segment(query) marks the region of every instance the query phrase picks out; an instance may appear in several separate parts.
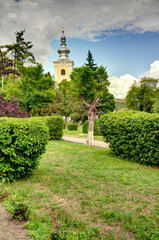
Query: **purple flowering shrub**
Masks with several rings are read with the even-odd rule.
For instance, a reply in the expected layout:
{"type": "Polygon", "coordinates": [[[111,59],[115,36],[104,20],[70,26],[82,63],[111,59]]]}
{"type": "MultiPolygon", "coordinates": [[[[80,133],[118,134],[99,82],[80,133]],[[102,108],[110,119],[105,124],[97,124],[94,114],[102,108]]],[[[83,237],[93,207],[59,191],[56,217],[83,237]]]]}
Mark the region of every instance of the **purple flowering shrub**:
{"type": "Polygon", "coordinates": [[[18,100],[13,100],[13,99],[10,101],[5,100],[2,94],[0,94],[0,117],[9,117],[22,118],[29,117],[29,113],[21,111],[23,110],[22,107],[19,106],[19,104],[18,100]]]}

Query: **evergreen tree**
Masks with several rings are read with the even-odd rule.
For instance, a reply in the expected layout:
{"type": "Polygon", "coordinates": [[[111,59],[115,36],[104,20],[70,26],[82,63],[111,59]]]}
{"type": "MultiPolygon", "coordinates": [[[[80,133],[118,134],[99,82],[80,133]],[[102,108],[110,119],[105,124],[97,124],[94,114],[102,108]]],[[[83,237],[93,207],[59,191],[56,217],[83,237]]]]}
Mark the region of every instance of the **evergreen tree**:
{"type": "Polygon", "coordinates": [[[33,44],[29,41],[27,42],[25,41],[23,36],[25,32],[25,30],[23,30],[19,32],[15,32],[16,40],[16,42],[11,44],[0,46],[0,48],[4,48],[6,49],[5,54],[14,61],[14,69],[18,67],[16,66],[19,64],[23,64],[27,61],[34,63],[35,63],[35,58],[33,54],[29,51],[33,46],[33,44]]]}
{"type": "Polygon", "coordinates": [[[97,68],[97,64],[94,63],[93,55],[90,51],[89,49],[88,51],[88,55],[86,59],[87,61],[87,63],[84,63],[86,64],[84,65],[90,67],[94,72],[97,68]]]}

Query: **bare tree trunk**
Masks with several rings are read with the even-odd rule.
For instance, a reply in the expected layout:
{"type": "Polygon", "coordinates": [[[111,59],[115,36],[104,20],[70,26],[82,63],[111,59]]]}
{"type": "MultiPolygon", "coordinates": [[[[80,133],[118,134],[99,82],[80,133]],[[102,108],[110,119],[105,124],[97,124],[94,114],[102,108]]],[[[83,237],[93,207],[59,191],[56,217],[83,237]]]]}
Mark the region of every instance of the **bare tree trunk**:
{"type": "Polygon", "coordinates": [[[94,124],[96,117],[96,106],[98,102],[99,98],[97,98],[97,97],[92,100],[91,104],[87,103],[84,99],[82,95],[80,95],[81,98],[83,103],[86,107],[88,110],[88,137],[86,143],[88,146],[92,147],[94,143],[94,124]]]}
{"type": "Polygon", "coordinates": [[[92,147],[94,143],[94,124],[96,117],[96,108],[90,106],[90,108],[88,110],[88,135],[87,140],[86,142],[88,146],[92,147]]]}

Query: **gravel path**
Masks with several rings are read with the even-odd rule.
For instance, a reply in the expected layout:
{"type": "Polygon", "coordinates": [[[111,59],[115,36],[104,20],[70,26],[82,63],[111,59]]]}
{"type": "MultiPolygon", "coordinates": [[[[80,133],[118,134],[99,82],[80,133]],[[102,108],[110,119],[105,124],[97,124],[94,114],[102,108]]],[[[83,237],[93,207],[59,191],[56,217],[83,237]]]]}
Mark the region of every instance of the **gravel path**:
{"type": "MultiPolygon", "coordinates": [[[[71,136],[65,136],[64,134],[63,139],[70,142],[72,142],[82,144],[86,144],[86,138],[72,137],[73,136],[69,137],[71,136]]],[[[94,147],[96,147],[108,149],[109,147],[109,145],[103,141],[95,140],[94,141],[94,147]]]]}
{"type": "Polygon", "coordinates": [[[23,223],[17,220],[10,220],[10,214],[1,204],[0,207],[0,240],[28,240],[29,238],[27,236],[27,231],[24,227],[23,229],[23,223]]]}

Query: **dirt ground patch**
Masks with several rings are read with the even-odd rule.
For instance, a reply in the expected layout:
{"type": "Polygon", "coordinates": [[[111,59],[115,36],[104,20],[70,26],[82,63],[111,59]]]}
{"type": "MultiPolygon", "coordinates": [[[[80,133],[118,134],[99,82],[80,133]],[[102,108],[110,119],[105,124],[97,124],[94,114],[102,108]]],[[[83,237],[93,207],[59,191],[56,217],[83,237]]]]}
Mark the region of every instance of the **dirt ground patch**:
{"type": "Polygon", "coordinates": [[[17,220],[10,220],[10,214],[4,207],[0,205],[0,240],[27,240],[29,239],[27,235],[27,231],[24,227],[23,229],[23,222],[21,222],[17,220]]]}

